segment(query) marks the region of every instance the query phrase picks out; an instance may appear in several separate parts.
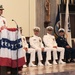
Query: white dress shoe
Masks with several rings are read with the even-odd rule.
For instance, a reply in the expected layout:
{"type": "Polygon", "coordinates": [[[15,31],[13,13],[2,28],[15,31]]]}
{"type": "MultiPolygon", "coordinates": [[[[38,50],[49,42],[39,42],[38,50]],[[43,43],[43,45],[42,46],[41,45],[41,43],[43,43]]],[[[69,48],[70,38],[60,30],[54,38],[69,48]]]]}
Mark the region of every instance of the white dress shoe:
{"type": "Polygon", "coordinates": [[[53,64],[56,65],[58,63],[55,61],[53,61],[53,64]]]}
{"type": "Polygon", "coordinates": [[[39,61],[38,66],[45,66],[40,62],[39,61]]]}
{"type": "Polygon", "coordinates": [[[59,60],[59,64],[67,64],[61,60],[60,62],[59,60]]]}
{"type": "Polygon", "coordinates": [[[34,67],[37,66],[32,63],[29,63],[29,67],[34,67]]]}
{"type": "Polygon", "coordinates": [[[51,66],[52,64],[51,65],[48,61],[47,63],[46,61],[45,66],[51,66]]]}
{"type": "Polygon", "coordinates": [[[24,65],[23,64],[23,68],[26,68],[28,66],[24,65]]]}

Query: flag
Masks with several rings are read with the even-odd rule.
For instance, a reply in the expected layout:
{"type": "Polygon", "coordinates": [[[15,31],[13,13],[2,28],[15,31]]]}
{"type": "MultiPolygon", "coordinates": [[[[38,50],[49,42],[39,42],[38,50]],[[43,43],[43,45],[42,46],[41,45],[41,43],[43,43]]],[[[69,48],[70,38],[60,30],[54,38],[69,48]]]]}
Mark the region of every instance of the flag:
{"type": "Polygon", "coordinates": [[[54,32],[57,36],[58,34],[58,30],[60,27],[60,14],[59,5],[58,8],[56,19],[54,28],[54,32]]]}
{"type": "Polygon", "coordinates": [[[25,63],[25,59],[23,53],[22,45],[21,36],[19,31],[17,31],[17,28],[10,28],[6,29],[2,29],[0,32],[0,66],[5,66],[13,68],[15,68],[23,66],[25,63]]]}
{"type": "Polygon", "coordinates": [[[67,41],[68,42],[70,46],[72,46],[71,37],[71,33],[70,20],[69,11],[69,7],[68,3],[69,5],[69,0],[67,0],[66,8],[65,19],[65,27],[64,25],[66,35],[67,41]]]}

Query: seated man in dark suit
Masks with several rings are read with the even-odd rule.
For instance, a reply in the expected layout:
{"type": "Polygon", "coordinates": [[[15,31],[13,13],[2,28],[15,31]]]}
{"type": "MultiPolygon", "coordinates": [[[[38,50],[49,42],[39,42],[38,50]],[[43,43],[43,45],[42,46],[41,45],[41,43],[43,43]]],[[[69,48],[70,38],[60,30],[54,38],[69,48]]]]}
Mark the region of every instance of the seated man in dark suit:
{"type": "Polygon", "coordinates": [[[65,36],[65,30],[62,28],[61,27],[58,31],[59,36],[58,37],[56,40],[57,43],[59,47],[64,47],[65,49],[65,55],[66,63],[73,62],[74,62],[75,54],[75,49],[73,48],[71,48],[66,39],[64,36],[65,36]],[[67,59],[71,58],[70,61],[67,59]]]}

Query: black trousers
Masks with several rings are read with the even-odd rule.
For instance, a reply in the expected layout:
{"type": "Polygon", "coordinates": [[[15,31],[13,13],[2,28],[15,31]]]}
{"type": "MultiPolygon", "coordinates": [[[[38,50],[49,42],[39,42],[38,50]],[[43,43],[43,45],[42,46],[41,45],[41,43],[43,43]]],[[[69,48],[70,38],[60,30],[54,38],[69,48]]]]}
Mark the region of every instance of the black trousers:
{"type": "Polygon", "coordinates": [[[75,58],[75,49],[73,48],[65,48],[65,58],[67,61],[70,57],[71,59],[71,60],[75,58]]]}
{"type": "Polygon", "coordinates": [[[0,75],[7,75],[7,72],[10,71],[11,71],[11,74],[9,75],[17,75],[18,74],[19,75],[18,72],[19,71],[22,70],[22,67],[18,67],[18,70],[17,69],[17,68],[13,68],[4,66],[0,66],[0,75]]]}

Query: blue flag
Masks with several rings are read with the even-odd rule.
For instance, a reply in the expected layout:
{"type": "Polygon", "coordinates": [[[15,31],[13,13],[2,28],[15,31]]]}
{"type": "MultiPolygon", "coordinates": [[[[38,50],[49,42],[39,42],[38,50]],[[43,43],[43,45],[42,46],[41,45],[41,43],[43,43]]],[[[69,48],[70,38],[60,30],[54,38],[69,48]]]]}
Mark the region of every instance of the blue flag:
{"type": "Polygon", "coordinates": [[[54,32],[57,36],[58,34],[58,30],[60,27],[60,14],[59,5],[58,8],[56,19],[54,28],[54,32]]]}

